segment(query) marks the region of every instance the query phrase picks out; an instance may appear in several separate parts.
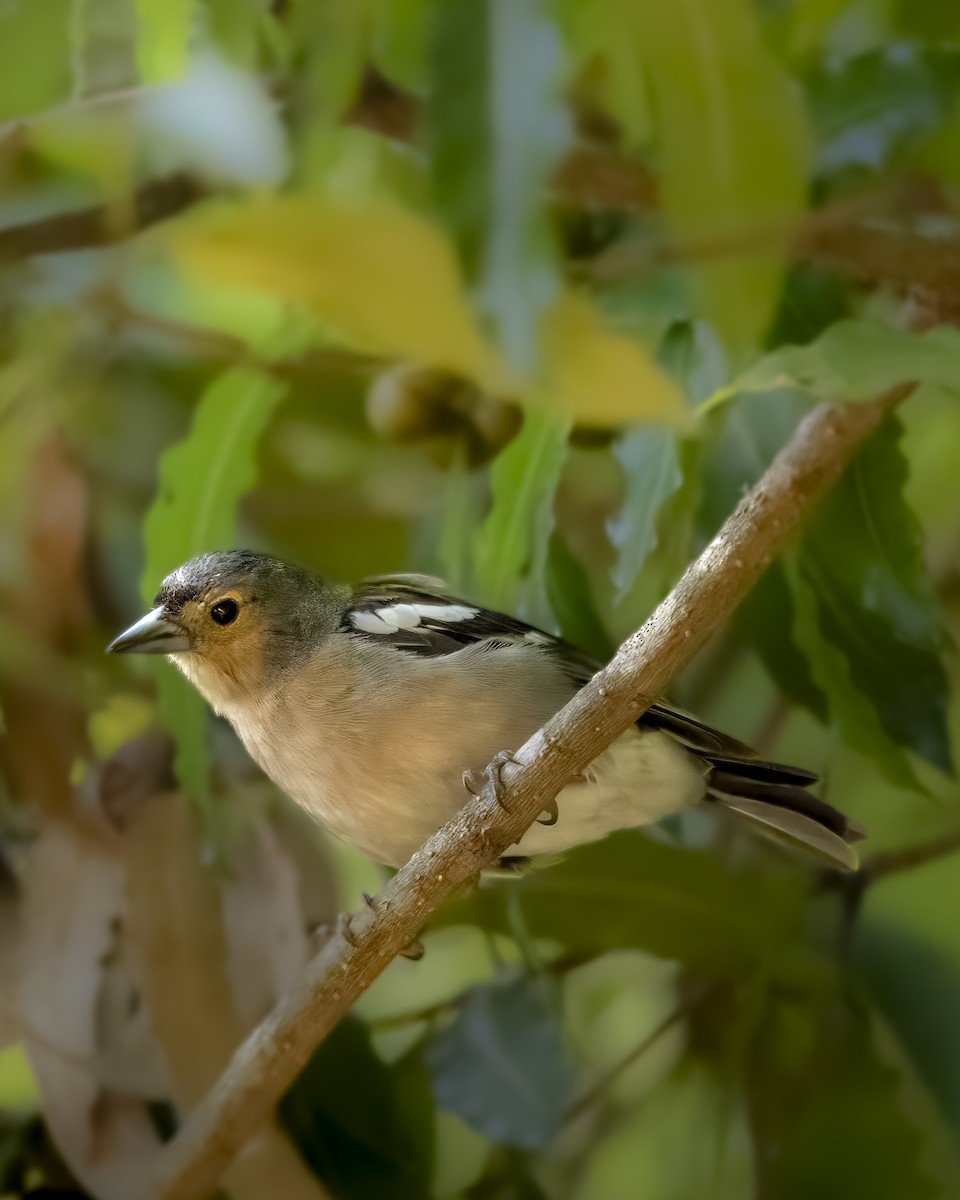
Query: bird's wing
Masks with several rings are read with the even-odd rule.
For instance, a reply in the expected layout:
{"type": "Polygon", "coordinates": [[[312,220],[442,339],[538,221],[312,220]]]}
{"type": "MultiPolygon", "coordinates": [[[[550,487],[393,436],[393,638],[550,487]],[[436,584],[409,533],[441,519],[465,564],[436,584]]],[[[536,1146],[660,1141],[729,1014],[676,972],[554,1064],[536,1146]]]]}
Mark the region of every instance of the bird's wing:
{"type": "MultiPolygon", "coordinates": [[[[492,651],[522,643],[556,660],[572,683],[583,687],[602,665],[587,653],[557,637],[510,616],[434,590],[441,582],[425,576],[381,576],[361,582],[344,617],[344,630],[419,656],[439,656],[454,653],[469,645],[482,644],[492,651]]],[[[713,760],[741,763],[760,763],[757,755],[749,746],[707,725],[682,710],[662,701],[654,703],[637,723],[662,730],[696,753],[713,760]]],[[[798,769],[796,782],[810,782],[816,777],[798,769]]]]}
{"type": "Polygon", "coordinates": [[[425,577],[407,576],[389,576],[366,580],[356,588],[344,616],[342,628],[351,634],[419,656],[434,657],[455,653],[471,645],[491,651],[524,645],[553,659],[572,683],[582,687],[591,677],[601,664],[575,646],[517,619],[432,589],[433,579],[425,587],[425,577]]]}
{"type": "MultiPolygon", "coordinates": [[[[420,656],[436,656],[454,653],[469,645],[482,644],[492,651],[523,643],[557,661],[569,679],[579,686],[585,685],[601,665],[596,659],[565,641],[513,617],[443,593],[441,581],[429,577],[397,575],[364,580],[355,591],[343,621],[345,630],[420,656]]],[[[816,781],[816,775],[802,769],[766,763],[751,747],[663,700],[653,703],[637,724],[660,730],[716,765],[736,766],[739,773],[765,778],[774,767],[779,780],[803,786],[816,781]]]]}

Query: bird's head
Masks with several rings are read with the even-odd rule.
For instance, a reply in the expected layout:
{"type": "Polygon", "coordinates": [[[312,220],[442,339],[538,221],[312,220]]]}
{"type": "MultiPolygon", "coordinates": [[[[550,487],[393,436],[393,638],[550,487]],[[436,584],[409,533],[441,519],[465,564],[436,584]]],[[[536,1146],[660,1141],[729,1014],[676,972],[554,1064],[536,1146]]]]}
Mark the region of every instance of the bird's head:
{"type": "Polygon", "coordinates": [[[283,673],[306,659],[338,624],[342,608],[337,591],[306,570],[271,557],[248,551],[232,551],[203,555],[180,566],[163,580],[151,611],[111,642],[107,652],[167,654],[218,711],[256,697],[261,690],[272,688],[283,673]]]}

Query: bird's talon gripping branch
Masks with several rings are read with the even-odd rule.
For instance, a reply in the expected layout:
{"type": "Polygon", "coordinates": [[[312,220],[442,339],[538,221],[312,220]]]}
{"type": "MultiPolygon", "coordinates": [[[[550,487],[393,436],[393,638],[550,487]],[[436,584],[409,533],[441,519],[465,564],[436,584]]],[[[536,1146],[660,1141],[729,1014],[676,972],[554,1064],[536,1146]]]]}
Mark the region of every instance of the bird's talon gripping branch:
{"type": "Polygon", "coordinates": [[[484,772],[484,779],[489,781],[492,785],[495,799],[500,808],[509,813],[510,809],[504,798],[506,787],[502,777],[502,771],[504,766],[510,763],[518,763],[511,751],[504,750],[497,753],[488,765],[484,772]]]}
{"type": "Polygon", "coordinates": [[[462,773],[462,782],[464,787],[470,795],[478,797],[487,781],[492,784],[495,798],[500,807],[509,812],[509,808],[504,799],[505,785],[501,775],[502,769],[507,763],[518,763],[512,752],[504,750],[497,753],[485,769],[481,770],[473,768],[462,773]]]}
{"type": "Polygon", "coordinates": [[[474,768],[470,768],[462,773],[462,784],[465,790],[472,796],[477,796],[482,789],[484,780],[484,773],[474,768]]]}

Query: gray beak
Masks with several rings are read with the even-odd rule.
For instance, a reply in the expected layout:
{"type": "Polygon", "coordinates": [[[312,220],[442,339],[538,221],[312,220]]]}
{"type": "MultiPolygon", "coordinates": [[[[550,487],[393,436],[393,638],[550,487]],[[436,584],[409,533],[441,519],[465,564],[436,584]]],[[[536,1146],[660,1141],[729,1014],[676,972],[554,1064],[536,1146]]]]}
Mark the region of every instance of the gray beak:
{"type": "Polygon", "coordinates": [[[111,642],[107,648],[107,653],[128,653],[165,654],[189,651],[191,647],[188,636],[179,625],[165,616],[162,608],[158,607],[147,614],[111,642]]]}

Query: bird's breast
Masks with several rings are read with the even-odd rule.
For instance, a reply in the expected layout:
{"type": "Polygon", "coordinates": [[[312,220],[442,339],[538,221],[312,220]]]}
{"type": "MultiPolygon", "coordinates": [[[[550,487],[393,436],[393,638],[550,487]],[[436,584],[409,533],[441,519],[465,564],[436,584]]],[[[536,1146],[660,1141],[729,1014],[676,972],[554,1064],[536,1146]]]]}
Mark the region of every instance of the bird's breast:
{"type": "Polygon", "coordinates": [[[398,867],[465,802],[462,775],[466,769],[482,768],[499,749],[515,749],[560,705],[541,690],[531,703],[510,704],[481,678],[466,682],[449,664],[433,662],[419,671],[415,668],[390,686],[371,678],[367,670],[342,674],[352,682],[333,695],[323,685],[283,689],[261,706],[228,715],[251,756],[278,786],[340,837],[381,863],[398,867]]]}
{"type": "MultiPolygon", "coordinates": [[[[568,699],[574,688],[540,658],[518,664],[508,652],[489,653],[472,662],[455,653],[439,659],[406,657],[392,663],[393,650],[338,662],[336,657],[352,650],[349,638],[314,660],[306,672],[259,703],[228,715],[255,761],[275,783],[337,835],[385,866],[400,865],[467,800],[462,784],[463,771],[482,769],[499,750],[515,750],[568,699]]],[[[604,836],[615,829],[646,824],[703,798],[705,764],[666,734],[634,727],[590,766],[583,781],[572,784],[558,796],[559,820],[553,826],[535,825],[510,852],[521,855],[557,852],[604,836]]]]}

